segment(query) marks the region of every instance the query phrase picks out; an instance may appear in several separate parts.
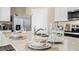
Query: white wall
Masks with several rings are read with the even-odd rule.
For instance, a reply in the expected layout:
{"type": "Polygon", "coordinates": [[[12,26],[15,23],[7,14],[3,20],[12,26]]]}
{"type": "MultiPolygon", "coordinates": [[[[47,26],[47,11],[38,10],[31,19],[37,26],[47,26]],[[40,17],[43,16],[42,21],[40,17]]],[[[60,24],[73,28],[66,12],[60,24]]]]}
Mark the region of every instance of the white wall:
{"type": "Polygon", "coordinates": [[[48,29],[48,8],[32,8],[32,32],[34,29],[33,30],[34,26],[36,26],[36,30],[40,28],[47,29],[48,29]]]}
{"type": "Polygon", "coordinates": [[[10,7],[0,7],[0,21],[10,21],[10,7]]]}

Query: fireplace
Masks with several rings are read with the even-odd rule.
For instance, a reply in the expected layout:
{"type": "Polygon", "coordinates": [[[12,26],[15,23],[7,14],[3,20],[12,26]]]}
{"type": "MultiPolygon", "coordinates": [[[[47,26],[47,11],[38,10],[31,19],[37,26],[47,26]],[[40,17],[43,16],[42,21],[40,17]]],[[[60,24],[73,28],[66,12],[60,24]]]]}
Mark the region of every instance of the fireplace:
{"type": "Polygon", "coordinates": [[[16,25],[16,30],[20,30],[21,29],[21,25],[16,25]]]}

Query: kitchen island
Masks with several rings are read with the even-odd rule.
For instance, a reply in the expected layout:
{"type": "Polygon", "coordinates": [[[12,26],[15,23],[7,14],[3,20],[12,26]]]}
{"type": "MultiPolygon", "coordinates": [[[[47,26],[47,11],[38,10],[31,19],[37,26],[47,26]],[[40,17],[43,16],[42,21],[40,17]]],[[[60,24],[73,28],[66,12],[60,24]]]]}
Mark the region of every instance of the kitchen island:
{"type": "MultiPolygon", "coordinates": [[[[29,48],[28,49],[28,45],[29,41],[31,41],[33,37],[33,35],[31,31],[26,31],[28,32],[22,32],[21,35],[23,35],[23,39],[17,39],[17,40],[15,39],[11,39],[10,37],[12,33],[13,32],[3,32],[3,33],[6,37],[8,39],[5,39],[9,42],[3,41],[7,44],[10,44],[14,47],[16,51],[40,51],[38,50],[33,50],[29,48]]],[[[52,43],[52,47],[50,49],[44,50],[40,50],[43,51],[79,51],[79,39],[77,38],[70,37],[64,36],[62,37],[63,41],[63,44],[55,44],[53,45],[52,43]]]]}
{"type": "MultiPolygon", "coordinates": [[[[28,32],[22,32],[21,35],[23,35],[23,39],[11,39],[10,37],[12,33],[13,32],[3,32],[3,33],[6,37],[8,42],[6,42],[6,46],[8,44],[10,44],[14,47],[16,51],[41,51],[39,50],[35,50],[28,48],[29,41],[31,41],[33,37],[33,33],[32,35],[31,31],[26,31],[28,32]]],[[[59,48],[58,47],[54,47],[53,49],[53,45],[52,47],[46,50],[40,50],[43,51],[59,51],[59,48]]],[[[61,44],[60,46],[62,46],[61,44]]]]}

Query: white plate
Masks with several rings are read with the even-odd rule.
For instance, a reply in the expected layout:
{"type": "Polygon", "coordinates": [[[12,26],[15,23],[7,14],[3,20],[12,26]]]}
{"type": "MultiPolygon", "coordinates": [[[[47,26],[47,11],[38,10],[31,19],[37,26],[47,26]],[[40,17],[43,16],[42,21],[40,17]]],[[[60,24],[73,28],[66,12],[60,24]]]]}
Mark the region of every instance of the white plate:
{"type": "Polygon", "coordinates": [[[28,47],[32,49],[36,49],[40,50],[43,49],[47,49],[51,47],[51,44],[47,43],[46,44],[41,46],[36,46],[35,44],[35,46],[31,44],[28,45],[28,47]]]}

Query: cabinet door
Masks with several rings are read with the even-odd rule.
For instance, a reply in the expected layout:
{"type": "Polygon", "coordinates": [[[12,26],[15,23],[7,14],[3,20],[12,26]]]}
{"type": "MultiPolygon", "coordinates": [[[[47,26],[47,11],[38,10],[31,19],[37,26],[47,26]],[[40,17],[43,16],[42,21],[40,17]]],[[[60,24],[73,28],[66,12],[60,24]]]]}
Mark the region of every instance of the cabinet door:
{"type": "Polygon", "coordinates": [[[0,7],[0,21],[10,21],[10,8],[8,7],[0,7]]]}
{"type": "Polygon", "coordinates": [[[79,10],[79,7],[67,7],[68,9],[68,11],[74,11],[79,10]]]}
{"type": "Polygon", "coordinates": [[[55,21],[67,21],[67,17],[68,19],[67,14],[67,8],[65,7],[56,7],[55,10],[55,21]]]}
{"type": "Polygon", "coordinates": [[[47,28],[48,22],[48,8],[33,8],[32,11],[32,30],[34,30],[34,26],[36,26],[36,30],[40,28],[47,29],[48,27],[47,28]]]}

